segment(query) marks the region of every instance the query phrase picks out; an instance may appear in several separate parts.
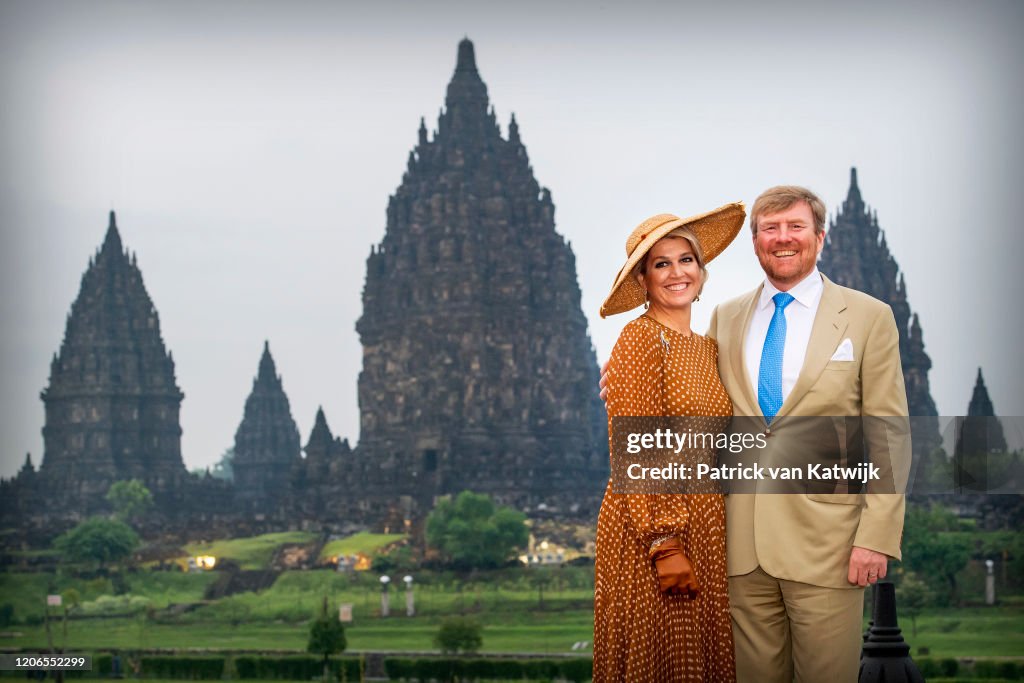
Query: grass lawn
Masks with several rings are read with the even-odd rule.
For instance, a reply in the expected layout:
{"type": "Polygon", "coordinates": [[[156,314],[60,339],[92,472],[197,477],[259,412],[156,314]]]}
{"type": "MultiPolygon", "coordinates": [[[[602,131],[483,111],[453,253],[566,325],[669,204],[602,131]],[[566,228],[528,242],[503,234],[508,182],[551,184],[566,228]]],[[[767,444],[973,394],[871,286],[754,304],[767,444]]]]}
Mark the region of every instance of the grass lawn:
{"type": "Polygon", "coordinates": [[[281,546],[287,544],[312,542],[316,537],[315,533],[294,531],[288,532],[270,533],[252,537],[212,541],[208,543],[202,542],[189,543],[184,547],[189,556],[209,555],[219,559],[231,559],[239,563],[242,569],[263,569],[267,567],[275,551],[281,546]]]}
{"type": "MultiPolygon", "coordinates": [[[[68,646],[75,648],[178,648],[199,647],[216,649],[305,650],[308,632],[308,623],[259,622],[243,620],[236,626],[224,622],[162,623],[149,622],[140,618],[71,621],[69,625],[68,646]]],[[[900,623],[914,655],[919,657],[917,647],[927,646],[931,658],[960,657],[1018,657],[1024,650],[1024,611],[1018,608],[997,607],[988,609],[981,608],[930,610],[918,618],[918,636],[912,636],[909,619],[900,623]]],[[[592,614],[590,610],[539,610],[527,608],[520,611],[483,611],[474,615],[485,625],[483,650],[489,652],[569,653],[573,642],[592,640],[592,614]]],[[[357,613],[354,623],[345,627],[350,650],[413,651],[433,650],[433,637],[442,618],[437,615],[406,617],[360,617],[357,613]]],[[[22,635],[0,640],[0,647],[44,647],[47,641],[42,626],[16,626],[9,629],[22,635]]]]}
{"type": "Polygon", "coordinates": [[[936,608],[927,610],[917,618],[917,636],[913,634],[912,621],[907,617],[900,617],[900,625],[905,639],[912,647],[911,656],[919,656],[919,647],[929,648],[929,657],[969,657],[1024,656],[1024,607],[1008,607],[936,608]]]}
{"type": "Polygon", "coordinates": [[[320,554],[321,560],[341,555],[351,555],[359,553],[370,555],[378,549],[403,538],[404,534],[377,534],[366,532],[360,532],[346,538],[330,541],[325,545],[320,554]]]}
{"type": "MultiPolygon", "coordinates": [[[[308,624],[260,623],[242,623],[237,626],[220,623],[162,624],[149,622],[141,618],[69,621],[67,647],[71,649],[108,649],[201,648],[305,651],[308,638],[308,624]]],[[[551,615],[541,613],[520,615],[516,619],[506,615],[479,615],[484,625],[484,651],[496,652],[570,653],[573,642],[592,639],[592,615],[587,612],[551,615]]],[[[395,616],[387,619],[357,620],[346,627],[348,650],[403,651],[427,651],[436,649],[432,642],[440,622],[440,618],[395,616]]],[[[21,636],[0,639],[0,647],[45,648],[47,640],[43,626],[19,626],[12,629],[21,636]]],[[[60,646],[62,638],[59,626],[54,631],[54,643],[60,646]]]]}

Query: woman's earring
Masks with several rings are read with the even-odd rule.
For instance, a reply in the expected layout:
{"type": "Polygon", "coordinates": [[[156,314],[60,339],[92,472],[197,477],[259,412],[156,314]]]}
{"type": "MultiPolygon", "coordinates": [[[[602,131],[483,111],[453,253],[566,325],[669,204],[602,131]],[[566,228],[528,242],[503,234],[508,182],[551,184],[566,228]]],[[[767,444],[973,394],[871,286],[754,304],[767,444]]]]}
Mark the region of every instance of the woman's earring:
{"type": "Polygon", "coordinates": [[[649,305],[649,296],[647,290],[645,290],[644,293],[644,309],[647,310],[649,305]]]}
{"type": "Polygon", "coordinates": [[[695,302],[699,302],[700,300],[700,295],[698,294],[694,299],[693,301],[695,302]]]}

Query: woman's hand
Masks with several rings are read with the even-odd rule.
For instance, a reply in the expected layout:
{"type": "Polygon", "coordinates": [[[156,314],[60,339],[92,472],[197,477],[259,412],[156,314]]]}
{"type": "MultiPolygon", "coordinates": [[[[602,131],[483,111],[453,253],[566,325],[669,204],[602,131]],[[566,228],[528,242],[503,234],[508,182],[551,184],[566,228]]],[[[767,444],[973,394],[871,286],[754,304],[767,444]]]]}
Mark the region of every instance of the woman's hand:
{"type": "Polygon", "coordinates": [[[681,541],[677,538],[671,538],[658,545],[652,556],[658,576],[660,590],[667,593],[684,595],[688,600],[696,597],[700,590],[694,570],[690,562],[683,552],[681,541]]]}

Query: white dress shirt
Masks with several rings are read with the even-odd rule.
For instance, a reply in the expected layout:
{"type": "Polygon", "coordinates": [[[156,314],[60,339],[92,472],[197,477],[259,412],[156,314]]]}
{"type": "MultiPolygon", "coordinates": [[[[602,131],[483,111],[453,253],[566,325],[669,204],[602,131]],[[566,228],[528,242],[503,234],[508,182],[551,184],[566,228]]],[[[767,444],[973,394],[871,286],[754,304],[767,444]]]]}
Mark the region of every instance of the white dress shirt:
{"type": "MultiPolygon", "coordinates": [[[[823,283],[819,271],[815,268],[811,273],[787,292],[795,298],[784,310],[787,326],[783,357],[782,380],[782,392],[783,402],[789,396],[798,378],[804,362],[814,320],[823,291],[823,283]]],[[[750,383],[756,398],[758,391],[758,381],[762,352],[768,329],[775,310],[774,296],[781,291],[766,279],[752,317],[744,344],[745,362],[750,383]]]]}

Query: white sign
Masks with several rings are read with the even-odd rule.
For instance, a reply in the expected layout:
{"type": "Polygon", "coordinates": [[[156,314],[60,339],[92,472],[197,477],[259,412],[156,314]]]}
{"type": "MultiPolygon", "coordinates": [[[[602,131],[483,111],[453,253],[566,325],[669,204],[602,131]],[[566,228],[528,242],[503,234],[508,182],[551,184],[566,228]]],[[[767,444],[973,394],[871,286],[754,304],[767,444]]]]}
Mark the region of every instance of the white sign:
{"type": "Polygon", "coordinates": [[[352,613],[353,605],[350,603],[346,604],[339,604],[339,620],[344,623],[350,623],[353,621],[353,617],[352,613]]]}
{"type": "Polygon", "coordinates": [[[56,595],[47,595],[47,606],[62,606],[62,596],[58,594],[56,595]]]}

